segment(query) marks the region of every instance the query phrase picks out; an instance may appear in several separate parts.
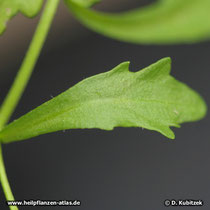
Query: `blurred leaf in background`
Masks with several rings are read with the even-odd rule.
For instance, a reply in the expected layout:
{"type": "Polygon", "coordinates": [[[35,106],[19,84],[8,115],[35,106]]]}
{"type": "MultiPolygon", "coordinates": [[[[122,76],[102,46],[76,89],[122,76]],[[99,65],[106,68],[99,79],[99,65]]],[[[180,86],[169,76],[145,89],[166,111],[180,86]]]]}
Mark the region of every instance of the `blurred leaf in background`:
{"type": "Polygon", "coordinates": [[[76,3],[77,3],[77,4],[82,6],[85,7],[90,7],[97,3],[98,3],[102,0],[71,0],[76,3]]]}
{"type": "Polygon", "coordinates": [[[43,1],[44,0],[0,0],[0,35],[6,28],[7,22],[14,16],[19,12],[28,17],[33,17],[40,11],[43,1]]]}
{"type": "Polygon", "coordinates": [[[210,0],[159,0],[151,5],[131,11],[119,13],[106,13],[97,11],[83,7],[74,0],[65,0],[68,7],[81,22],[88,27],[97,32],[115,39],[123,41],[136,43],[157,44],[189,43],[197,42],[202,40],[206,40],[210,38],[210,0]]]}

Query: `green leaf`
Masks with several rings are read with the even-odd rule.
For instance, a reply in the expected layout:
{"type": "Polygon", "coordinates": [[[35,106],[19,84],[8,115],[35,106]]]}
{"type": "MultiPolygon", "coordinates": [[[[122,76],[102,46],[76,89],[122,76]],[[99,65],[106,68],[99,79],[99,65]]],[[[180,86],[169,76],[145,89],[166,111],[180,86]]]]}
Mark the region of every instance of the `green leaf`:
{"type": "Polygon", "coordinates": [[[206,110],[206,105],[202,98],[194,91],[184,84],[176,80],[170,75],[171,62],[170,58],[164,58],[156,63],[140,71],[134,73],[129,71],[129,62],[122,63],[110,71],[93,76],[82,81],[77,84],[63,93],[47,102],[5,127],[0,133],[0,138],[3,143],[7,143],[30,138],[43,134],[67,129],[88,128],[97,128],[107,130],[111,130],[115,127],[141,127],[157,131],[168,137],[173,139],[175,137],[173,131],[168,127],[172,126],[179,127],[180,123],[198,120],[204,117],[206,110]]]}
{"type": "Polygon", "coordinates": [[[93,6],[95,4],[100,2],[102,0],[71,0],[74,2],[83,7],[87,7],[86,8],[93,6]]]}
{"type": "Polygon", "coordinates": [[[43,1],[44,0],[0,0],[0,34],[5,30],[8,20],[9,20],[19,12],[28,17],[32,17],[36,15],[39,11],[41,8],[43,1]]]}
{"type": "Polygon", "coordinates": [[[73,13],[83,24],[97,32],[102,34],[119,40],[136,43],[158,44],[181,43],[191,43],[210,38],[210,0],[160,0],[146,7],[126,12],[115,14],[100,12],[85,8],[77,4],[71,0],[66,0],[66,4],[73,13]]]}

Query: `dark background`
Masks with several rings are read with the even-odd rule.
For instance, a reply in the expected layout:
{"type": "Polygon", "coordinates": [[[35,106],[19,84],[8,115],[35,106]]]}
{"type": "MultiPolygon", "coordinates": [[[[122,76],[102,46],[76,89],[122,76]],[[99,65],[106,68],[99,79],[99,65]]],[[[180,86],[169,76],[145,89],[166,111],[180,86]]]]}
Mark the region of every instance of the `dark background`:
{"type": "MultiPolygon", "coordinates": [[[[82,205],[78,207],[64,207],[68,209],[93,210],[161,210],[166,208],[163,203],[167,199],[201,199],[205,202],[203,207],[187,207],[187,209],[210,209],[210,143],[209,139],[210,133],[210,118],[209,113],[204,120],[198,122],[183,124],[181,129],[174,129],[176,136],[176,140],[170,140],[158,133],[153,131],[143,130],[139,128],[117,128],[112,131],[103,131],[95,129],[89,130],[73,130],[44,135],[25,141],[3,145],[3,150],[6,167],[11,186],[16,199],[47,199],[51,200],[76,199],[81,201],[82,205]]],[[[210,88],[209,80],[210,76],[210,41],[192,45],[158,46],[147,46],[124,43],[107,38],[90,31],[74,21],[68,22],[72,18],[62,4],[57,14],[47,41],[28,86],[11,120],[13,120],[67,89],[83,79],[92,75],[107,71],[124,61],[131,61],[130,71],[135,71],[147,66],[163,57],[170,56],[173,62],[172,67],[172,75],[195,89],[205,98],[206,102],[210,104],[209,92],[210,88]]],[[[18,15],[17,20],[12,21],[7,30],[0,41],[1,46],[0,57],[0,101],[5,96],[25,53],[38,18],[30,21],[18,15]],[[20,22],[20,27],[16,31],[11,26],[20,22]]],[[[99,8],[108,11],[118,11],[149,3],[153,1],[117,1],[111,6],[112,1],[105,1],[99,8]]],[[[4,197],[2,189],[0,189],[0,210],[8,209],[4,204],[4,197]]],[[[45,207],[26,207],[21,209],[42,209],[45,207]]],[[[52,209],[60,209],[58,206],[52,209]]]]}

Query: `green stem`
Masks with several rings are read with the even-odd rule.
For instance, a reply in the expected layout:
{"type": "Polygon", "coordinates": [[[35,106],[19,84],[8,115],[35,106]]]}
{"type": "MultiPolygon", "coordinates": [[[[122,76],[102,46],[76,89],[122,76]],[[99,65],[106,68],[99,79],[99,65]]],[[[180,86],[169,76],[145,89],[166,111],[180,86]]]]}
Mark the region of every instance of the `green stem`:
{"type": "MultiPolygon", "coordinates": [[[[45,41],[51,25],[54,16],[56,12],[59,0],[47,0],[45,7],[38,25],[28,50],[21,66],[11,88],[10,89],[1,107],[0,112],[0,131],[8,121],[17,105],[20,99],[29,80],[39,56],[42,48],[45,41]]],[[[1,143],[0,145],[0,181],[2,185],[5,196],[7,200],[15,200],[11,190],[7,177],[3,159],[1,143]]],[[[17,206],[10,206],[10,210],[18,210],[17,206]]]]}
{"type": "Polygon", "coordinates": [[[1,107],[0,112],[0,129],[7,123],[15,108],[29,80],[37,60],[39,56],[45,40],[46,40],[47,35],[51,25],[54,15],[56,11],[59,0],[48,0],[37,28],[25,57],[16,77],[12,86],[1,107]]]}
{"type": "MultiPolygon", "coordinates": [[[[2,147],[0,143],[0,181],[2,184],[3,189],[4,189],[6,200],[14,201],[14,197],[11,190],[10,185],[8,181],[5,169],[3,157],[2,151],[2,147]]],[[[10,209],[13,210],[17,210],[19,209],[15,206],[10,206],[10,209]]]]}

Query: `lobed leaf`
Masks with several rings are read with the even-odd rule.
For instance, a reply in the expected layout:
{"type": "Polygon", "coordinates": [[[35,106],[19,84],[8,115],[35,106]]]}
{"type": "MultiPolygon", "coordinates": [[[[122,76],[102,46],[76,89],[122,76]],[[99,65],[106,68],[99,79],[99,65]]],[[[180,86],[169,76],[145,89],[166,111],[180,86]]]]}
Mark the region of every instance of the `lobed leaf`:
{"type": "Polygon", "coordinates": [[[32,17],[36,15],[40,10],[43,2],[43,0],[0,0],[0,35],[5,30],[8,20],[9,20],[19,12],[28,17],[32,17]]]}
{"type": "Polygon", "coordinates": [[[95,31],[102,34],[119,40],[136,43],[160,44],[179,43],[193,43],[202,40],[206,40],[210,38],[210,0],[159,0],[151,5],[131,11],[114,14],[95,11],[91,9],[85,8],[71,0],[65,0],[66,4],[76,17],[85,25],[95,31]]]}
{"type": "Polygon", "coordinates": [[[110,71],[93,76],[82,81],[58,96],[45,103],[7,126],[0,132],[0,138],[1,142],[6,143],[31,138],[43,134],[67,129],[88,128],[97,128],[107,130],[111,130],[115,127],[141,127],[157,131],[169,138],[173,139],[175,137],[173,132],[169,126],[179,127],[179,123],[194,121],[203,118],[206,113],[206,105],[202,98],[193,90],[184,84],[178,81],[169,75],[171,67],[171,62],[170,58],[165,58],[140,71],[134,73],[129,71],[129,62],[122,63],[110,71]]]}

